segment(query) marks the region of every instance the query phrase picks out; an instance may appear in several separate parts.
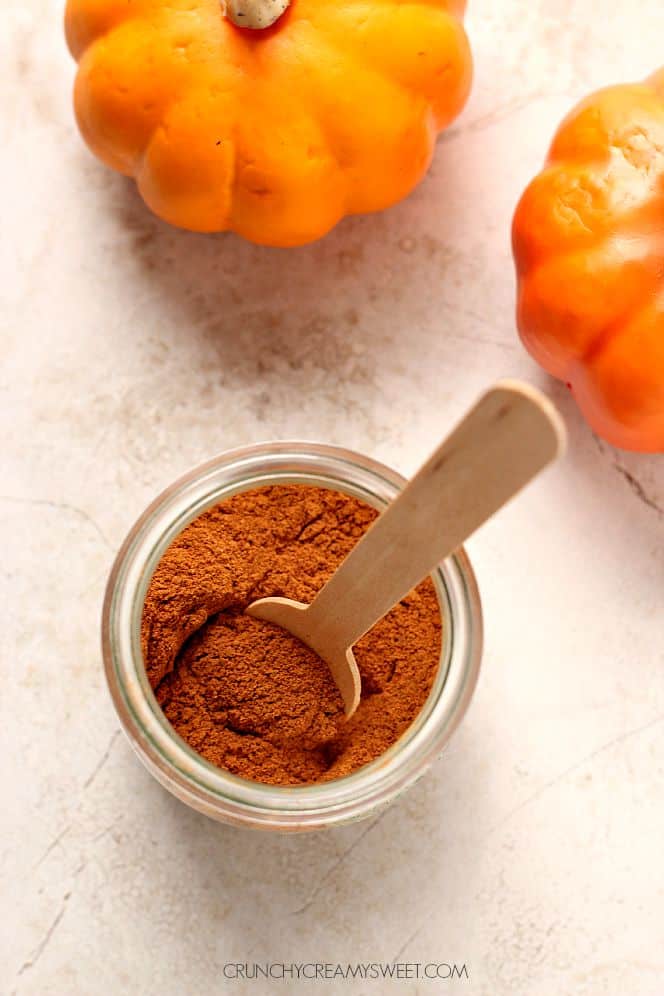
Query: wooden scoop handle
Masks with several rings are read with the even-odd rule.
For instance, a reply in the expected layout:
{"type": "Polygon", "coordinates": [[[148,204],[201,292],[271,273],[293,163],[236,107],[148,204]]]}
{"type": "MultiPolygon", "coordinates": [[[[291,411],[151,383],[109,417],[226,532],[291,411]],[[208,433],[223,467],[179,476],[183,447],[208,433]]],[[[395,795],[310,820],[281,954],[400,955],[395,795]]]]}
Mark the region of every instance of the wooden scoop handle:
{"type": "Polygon", "coordinates": [[[446,440],[437,449],[406,487],[376,520],[307,609],[308,628],[317,632],[317,644],[349,649],[441,561],[461,545],[484,522],[521,489],[565,448],[565,426],[553,405],[538,390],[519,382],[502,381],[485,393],[446,440]]]}

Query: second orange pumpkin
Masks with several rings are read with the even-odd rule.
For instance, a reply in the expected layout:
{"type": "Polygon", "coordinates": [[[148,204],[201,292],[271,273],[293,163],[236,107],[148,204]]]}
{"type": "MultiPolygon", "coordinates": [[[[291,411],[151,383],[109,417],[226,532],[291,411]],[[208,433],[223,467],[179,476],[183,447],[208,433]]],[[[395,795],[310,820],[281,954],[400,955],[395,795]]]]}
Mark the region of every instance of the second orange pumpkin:
{"type": "Polygon", "coordinates": [[[620,448],[664,452],[664,72],[663,68],[644,83],[613,86],[588,97],[563,122],[553,140],[545,168],[528,186],[514,215],[513,242],[519,283],[518,320],[520,333],[529,351],[550,373],[568,382],[587,420],[599,435],[620,448]]]}
{"type": "Polygon", "coordinates": [[[418,0],[405,4],[395,0],[295,0],[274,26],[258,32],[236,27],[226,16],[219,0],[88,0],[67,0],[66,27],[70,49],[80,63],[75,90],[75,108],[81,132],[93,151],[111,167],[135,178],[144,200],[160,217],[176,225],[199,231],[232,230],[260,244],[295,246],[323,236],[343,215],[380,210],[402,199],[423,177],[433,153],[436,134],[456,116],[468,95],[472,61],[462,23],[465,0],[418,0]]]}

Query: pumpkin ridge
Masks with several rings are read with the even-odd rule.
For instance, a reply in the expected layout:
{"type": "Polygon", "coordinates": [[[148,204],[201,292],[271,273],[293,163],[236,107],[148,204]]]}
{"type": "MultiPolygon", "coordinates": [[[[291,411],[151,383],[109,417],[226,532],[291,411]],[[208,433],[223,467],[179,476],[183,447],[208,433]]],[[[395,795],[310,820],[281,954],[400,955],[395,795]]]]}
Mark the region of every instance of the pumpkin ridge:
{"type": "MultiPolygon", "coordinates": [[[[624,311],[620,315],[606,325],[603,329],[599,330],[595,338],[583,353],[579,360],[581,364],[588,365],[598,358],[607,349],[614,338],[619,335],[623,328],[627,317],[624,311]]],[[[639,309],[632,313],[635,315],[640,314],[643,309],[639,309]]]]}
{"type": "Polygon", "coordinates": [[[131,10],[129,5],[121,9],[108,2],[106,10],[96,11],[100,23],[95,27],[84,31],[87,25],[85,15],[77,11],[76,7],[85,7],[85,0],[78,0],[77,4],[72,0],[68,1],[65,12],[65,35],[68,48],[78,63],[93,45],[116,28],[131,20],[142,20],[144,16],[142,11],[131,10]],[[83,23],[78,23],[79,17],[83,23]]]}
{"type": "MultiPolygon", "coordinates": [[[[97,37],[88,47],[82,59],[76,84],[88,73],[90,78],[103,71],[107,78],[107,92],[115,92],[120,95],[128,94],[132,99],[129,105],[134,113],[140,105],[134,91],[121,85],[105,62],[109,51],[114,55],[114,46],[121,50],[127,46],[126,34],[133,30],[138,34],[143,33],[139,30],[146,26],[157,45],[165,26],[169,24],[170,14],[161,12],[156,16],[148,19],[144,15],[127,17],[104,34],[97,37]]],[[[155,132],[176,103],[186,98],[187,93],[191,86],[191,75],[194,68],[186,57],[182,68],[182,77],[171,88],[167,96],[160,96],[159,80],[164,70],[164,64],[179,49],[174,44],[165,47],[166,56],[156,51],[143,67],[142,78],[149,82],[156,78],[158,118],[144,135],[140,148],[133,148],[127,126],[124,142],[114,149],[113,159],[121,158],[125,160],[125,167],[122,171],[127,175],[135,177],[155,132]]],[[[142,109],[144,113],[154,108],[144,103],[142,109]]]]}
{"type": "Polygon", "coordinates": [[[631,321],[643,313],[649,306],[650,302],[646,301],[641,307],[635,309],[627,306],[614,320],[606,325],[598,334],[593,342],[589,345],[582,358],[584,363],[591,363],[607,349],[615,337],[620,334],[627,321],[631,321]]]}
{"type": "MultiPolygon", "coordinates": [[[[336,120],[337,115],[322,114],[314,106],[319,95],[312,89],[306,92],[305,101],[325,138],[331,155],[346,179],[346,194],[343,214],[354,215],[381,209],[352,204],[352,172],[357,166],[356,162],[349,163],[342,147],[343,138],[330,122],[336,120]]],[[[426,131],[431,131],[430,123],[426,121],[428,108],[424,97],[414,92],[400,80],[395,80],[387,70],[383,70],[362,58],[360,52],[344,50],[342,56],[343,60],[352,66],[354,75],[363,75],[368,81],[379,80],[395,94],[401,94],[418,106],[419,123],[426,131]]],[[[329,55],[337,55],[339,46],[328,41],[323,30],[314,19],[310,24],[317,37],[317,51],[324,47],[329,55]]],[[[431,147],[427,165],[433,153],[437,128],[429,139],[431,147]]],[[[394,0],[387,0],[386,5],[392,4],[394,0]]]]}
{"type": "MultiPolygon", "coordinates": [[[[568,357],[568,365],[562,374],[553,374],[570,380],[570,371],[579,363],[591,363],[607,348],[615,337],[620,334],[624,325],[633,316],[637,315],[647,307],[647,302],[635,308],[632,298],[627,298],[618,312],[613,313],[610,319],[597,329],[583,350],[576,354],[570,353],[568,357]]],[[[527,283],[536,279],[537,275],[552,265],[572,260],[576,257],[588,256],[591,252],[601,258],[604,251],[603,247],[607,240],[602,238],[590,249],[574,249],[567,252],[549,255],[538,263],[523,269],[519,282],[519,299],[527,283]]],[[[638,261],[638,256],[633,260],[626,259],[623,264],[627,266],[638,261]]],[[[530,340],[532,336],[520,329],[520,333],[524,339],[530,340]]],[[[559,367],[559,363],[554,361],[552,366],[559,367]]],[[[542,349],[541,343],[537,342],[538,350],[542,349]]],[[[572,316],[577,321],[580,315],[572,316]]],[[[664,255],[662,261],[664,268],[664,255]]]]}
{"type": "MultiPolygon", "coordinates": [[[[611,195],[608,202],[608,208],[616,219],[613,239],[604,233],[596,233],[595,229],[587,223],[581,211],[569,204],[565,204],[566,210],[574,215],[582,227],[591,234],[597,234],[597,240],[592,250],[588,249],[583,251],[600,254],[607,245],[617,237],[624,241],[636,238],[641,234],[634,226],[620,225],[620,221],[628,222],[633,215],[634,209],[632,205],[622,206],[615,202],[615,187],[610,171],[606,171],[607,161],[614,149],[632,170],[638,173],[638,168],[627,154],[625,142],[609,141],[606,147],[606,154],[593,159],[589,157],[583,161],[598,185],[608,187],[611,195]]],[[[571,360],[573,366],[578,363],[590,364],[607,349],[613,339],[619,335],[628,317],[640,314],[645,309],[645,305],[635,310],[630,301],[626,301],[623,309],[598,331],[581,355],[571,360]]],[[[563,157],[554,159],[552,165],[563,174],[566,167],[574,169],[578,164],[571,160],[563,157]]],[[[630,138],[635,134],[650,137],[643,127],[633,126],[624,137],[630,138]]],[[[572,257],[581,251],[577,249],[558,255],[559,260],[572,257]]],[[[664,147],[655,143],[655,151],[659,159],[664,151],[664,147]]],[[[664,179],[664,170],[656,166],[656,172],[659,179],[664,179]]],[[[624,259],[626,264],[638,261],[638,257],[624,259]]],[[[527,276],[534,271],[526,267],[524,272],[527,276]]],[[[662,256],[662,273],[664,273],[664,250],[662,256]]]]}
{"type": "MultiPolygon", "coordinates": [[[[285,54],[273,51],[277,47],[258,44],[249,46],[247,50],[253,73],[247,72],[238,92],[239,99],[243,103],[251,98],[252,80],[256,70],[271,78],[276,66],[280,72],[284,70],[285,54]]],[[[326,152],[342,173],[345,179],[345,195],[334,220],[329,227],[333,227],[349,212],[348,205],[349,186],[347,174],[334,148],[329,131],[314,105],[310,90],[305,86],[298,95],[300,103],[306,108],[307,116],[314,124],[325,146],[326,152]]],[[[325,46],[330,54],[335,54],[338,48],[326,42],[316,24],[315,19],[304,16],[296,16],[296,9],[291,5],[283,17],[291,17],[299,24],[308,25],[315,34],[317,49],[325,46]]],[[[234,178],[232,204],[235,204],[236,194],[240,191],[242,170],[236,168],[234,178]]],[[[241,223],[234,219],[232,207],[229,219],[229,230],[243,236],[241,223]]],[[[243,168],[255,165],[255,160],[243,158],[243,168]]],[[[283,73],[286,78],[291,74],[287,71],[283,73]]],[[[239,144],[236,136],[236,149],[239,144]]]]}
{"type": "MultiPolygon", "coordinates": [[[[405,11],[411,13],[420,9],[434,13],[437,19],[449,32],[458,34],[456,40],[469,46],[463,24],[446,6],[441,6],[441,0],[383,0],[377,4],[366,0],[347,0],[341,9],[327,8],[327,17],[335,24],[335,12],[340,27],[344,29],[344,43],[350,47],[347,53],[356,66],[364,66],[373,70],[390,83],[395,83],[401,89],[414,96],[429,100],[415,82],[394,77],[394,69],[375,52],[371,53],[366,47],[362,48],[362,36],[365,31],[370,34],[372,30],[370,21],[376,21],[387,12],[396,18],[405,11]],[[359,24],[344,15],[349,7],[353,12],[362,7],[366,13],[359,24]]],[[[449,76],[454,67],[455,60],[448,53],[442,66],[437,68],[435,77],[449,76]]],[[[426,54],[427,39],[424,35],[421,42],[423,52],[417,51],[417,56],[426,54]]],[[[436,132],[441,131],[445,123],[436,121],[436,132]]],[[[469,81],[462,102],[466,100],[469,81]]],[[[326,17],[326,11],[322,11],[321,17],[326,17]]],[[[395,34],[399,28],[395,24],[395,34]]],[[[319,35],[323,30],[319,27],[319,35]]],[[[470,59],[469,47],[467,52],[470,59]]]]}
{"type": "MultiPolygon", "coordinates": [[[[231,98],[235,96],[236,86],[213,89],[214,81],[209,79],[206,86],[191,87],[185,94],[178,94],[170,103],[161,120],[152,133],[134,174],[139,190],[148,204],[154,199],[147,192],[151,185],[156,185],[158,175],[150,158],[155,152],[158,141],[163,137],[167,146],[170,142],[170,136],[177,133],[172,117],[179,116],[186,117],[187,109],[192,106],[207,107],[205,97],[213,93],[215,98],[231,98]]],[[[229,125],[229,119],[225,117],[223,138],[214,139],[215,147],[220,147],[229,154],[226,159],[224,172],[215,170],[213,176],[222,178],[224,182],[214,183],[210,192],[214,193],[216,201],[221,198],[225,205],[223,216],[223,229],[215,227],[214,231],[230,229],[229,222],[233,201],[234,187],[237,169],[237,145],[235,135],[235,119],[229,125]]],[[[195,167],[197,162],[188,149],[189,164],[195,167]]],[[[164,218],[163,211],[154,209],[156,214],[164,218]]],[[[188,198],[194,197],[194,193],[190,192],[188,198]]]]}
{"type": "MultiPolygon", "coordinates": [[[[251,156],[251,152],[244,152],[240,153],[241,145],[237,132],[237,119],[233,126],[233,140],[235,148],[235,165],[231,195],[228,225],[230,230],[237,234],[242,235],[242,222],[237,216],[237,206],[242,189],[242,181],[243,171],[256,165],[256,158],[251,156]],[[237,163],[242,163],[239,169],[237,163]]],[[[244,101],[246,97],[246,91],[251,88],[246,79],[239,91],[240,100],[244,101]]],[[[310,119],[315,120],[314,114],[309,114],[310,119]]]]}

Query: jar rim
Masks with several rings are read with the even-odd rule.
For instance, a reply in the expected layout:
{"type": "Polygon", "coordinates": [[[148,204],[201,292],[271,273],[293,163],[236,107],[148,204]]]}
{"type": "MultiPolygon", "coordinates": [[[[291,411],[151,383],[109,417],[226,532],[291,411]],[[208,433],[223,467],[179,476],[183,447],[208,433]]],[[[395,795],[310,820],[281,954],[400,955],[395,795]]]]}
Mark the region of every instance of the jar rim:
{"type": "Polygon", "coordinates": [[[359,818],[390,801],[423,773],[448,741],[468,707],[478,676],[482,645],[482,608],[473,569],[463,547],[441,563],[431,575],[439,600],[443,622],[441,665],[430,693],[418,715],[397,742],[375,760],[348,775],[322,783],[300,786],[274,786],[241,778],[208,762],[176,734],[157,702],[148,681],[141,650],[140,625],[144,599],[154,569],[175,536],[205,510],[235,493],[268,484],[297,483],[333,488],[356,496],[380,509],[407,483],[401,475],[374,459],[345,448],[316,442],[279,440],[229,450],[183,474],[154,499],[132,527],[115,559],[107,585],[102,616],[102,648],[107,684],[122,725],[140,759],[164,786],[193,808],[230,823],[276,829],[311,829],[359,818]]]}

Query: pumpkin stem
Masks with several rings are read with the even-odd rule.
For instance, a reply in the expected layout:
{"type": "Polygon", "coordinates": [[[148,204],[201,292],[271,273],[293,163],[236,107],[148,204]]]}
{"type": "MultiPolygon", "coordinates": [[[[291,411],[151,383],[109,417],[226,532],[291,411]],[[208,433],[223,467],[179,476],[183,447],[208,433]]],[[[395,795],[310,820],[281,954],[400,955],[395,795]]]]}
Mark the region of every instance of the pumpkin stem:
{"type": "Polygon", "coordinates": [[[255,30],[265,29],[273,25],[289,6],[291,0],[220,0],[223,12],[228,19],[236,26],[255,30]]]}

